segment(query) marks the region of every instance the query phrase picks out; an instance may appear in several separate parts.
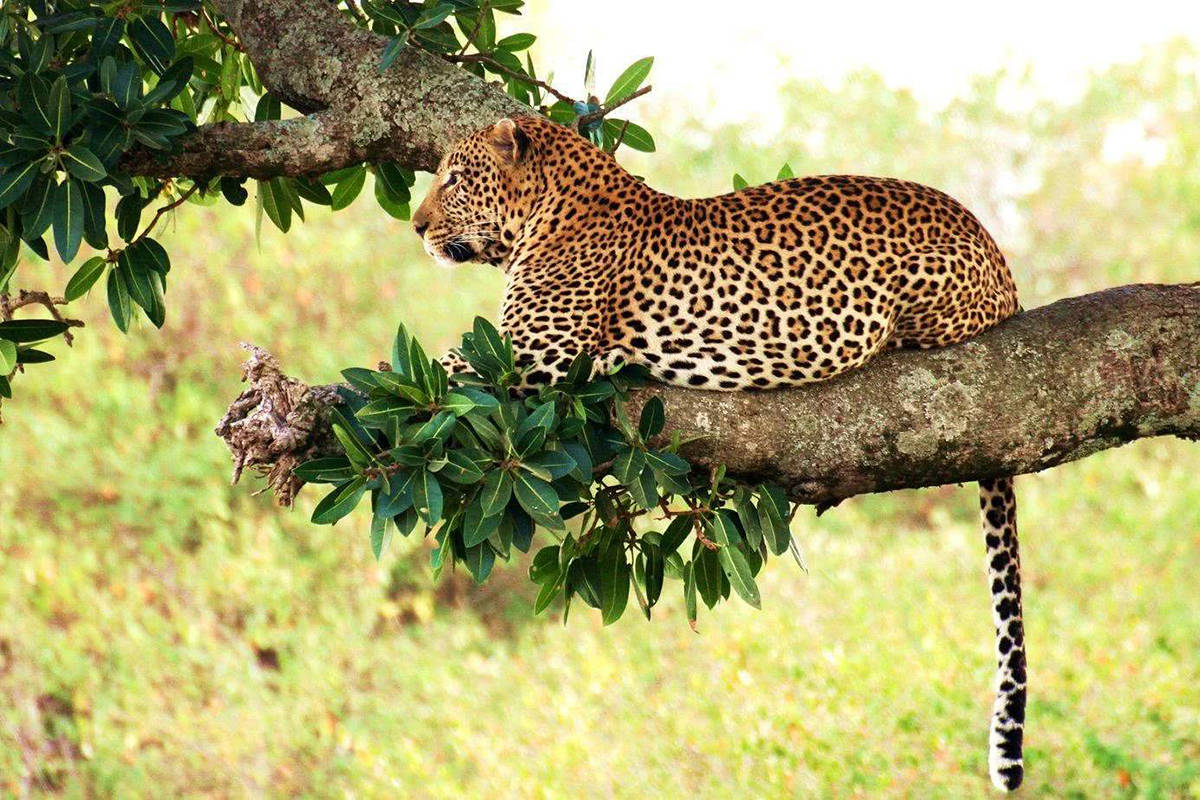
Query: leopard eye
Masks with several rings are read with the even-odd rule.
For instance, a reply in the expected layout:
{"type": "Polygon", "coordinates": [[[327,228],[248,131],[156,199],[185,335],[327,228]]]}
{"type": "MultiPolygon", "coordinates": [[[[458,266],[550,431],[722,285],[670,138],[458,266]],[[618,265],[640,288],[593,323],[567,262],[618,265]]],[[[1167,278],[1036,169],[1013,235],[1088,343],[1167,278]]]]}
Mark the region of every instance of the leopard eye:
{"type": "Polygon", "coordinates": [[[443,189],[449,188],[457,183],[459,179],[459,172],[453,171],[448,173],[443,183],[443,189]]]}

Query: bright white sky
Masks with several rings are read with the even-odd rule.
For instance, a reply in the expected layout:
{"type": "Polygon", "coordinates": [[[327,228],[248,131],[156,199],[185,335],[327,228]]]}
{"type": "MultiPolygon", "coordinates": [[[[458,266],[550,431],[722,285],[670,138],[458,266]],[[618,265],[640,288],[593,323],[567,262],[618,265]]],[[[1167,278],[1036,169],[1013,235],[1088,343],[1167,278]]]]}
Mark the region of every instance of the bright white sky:
{"type": "Polygon", "coordinates": [[[1011,0],[1001,3],[894,0],[887,2],[849,2],[845,0],[601,0],[530,0],[518,25],[540,35],[534,50],[539,71],[554,70],[556,85],[568,94],[582,95],[582,70],[588,48],[597,51],[597,92],[602,96],[618,73],[636,58],[654,54],[653,93],[639,103],[707,116],[718,122],[745,119],[746,109],[770,104],[779,86],[792,78],[834,82],[856,68],[869,67],[882,74],[890,86],[910,88],[921,102],[939,106],[963,90],[970,76],[1004,67],[1032,66],[1035,91],[1041,95],[1067,100],[1077,93],[1090,70],[1135,58],[1141,49],[1180,35],[1200,43],[1200,0],[1140,0],[1136,3],[1011,0]]]}

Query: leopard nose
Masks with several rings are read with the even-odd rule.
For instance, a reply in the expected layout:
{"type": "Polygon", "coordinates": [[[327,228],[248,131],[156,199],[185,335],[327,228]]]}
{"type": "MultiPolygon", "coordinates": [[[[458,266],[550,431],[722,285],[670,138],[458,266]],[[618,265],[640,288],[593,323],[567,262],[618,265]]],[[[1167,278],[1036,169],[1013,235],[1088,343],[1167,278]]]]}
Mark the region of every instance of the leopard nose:
{"type": "Polygon", "coordinates": [[[423,237],[424,233],[429,228],[428,223],[414,223],[414,229],[419,237],[423,237]]]}

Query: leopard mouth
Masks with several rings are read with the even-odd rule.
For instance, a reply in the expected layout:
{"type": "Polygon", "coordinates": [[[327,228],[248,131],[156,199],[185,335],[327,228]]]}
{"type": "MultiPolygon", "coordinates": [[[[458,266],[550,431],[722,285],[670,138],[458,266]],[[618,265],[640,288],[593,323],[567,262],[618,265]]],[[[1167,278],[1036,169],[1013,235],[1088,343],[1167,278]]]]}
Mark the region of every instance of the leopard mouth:
{"type": "Polygon", "coordinates": [[[463,242],[459,241],[451,241],[444,246],[445,254],[452,260],[457,263],[462,263],[470,260],[476,255],[470,246],[463,242]]]}

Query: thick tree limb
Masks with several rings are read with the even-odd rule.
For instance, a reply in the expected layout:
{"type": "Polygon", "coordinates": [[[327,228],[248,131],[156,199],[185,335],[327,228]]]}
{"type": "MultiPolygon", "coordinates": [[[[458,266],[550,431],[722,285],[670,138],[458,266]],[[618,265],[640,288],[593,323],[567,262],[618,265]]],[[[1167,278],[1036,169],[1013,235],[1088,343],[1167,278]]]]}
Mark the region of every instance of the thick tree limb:
{"type": "MultiPolygon", "coordinates": [[[[825,507],[857,494],[970,481],[982,478],[1036,472],[1141,438],[1165,435],[1200,438],[1200,284],[1127,286],[1070,299],[1027,312],[968,342],[938,351],[895,351],[882,354],[863,368],[827,382],[771,392],[723,393],[655,385],[640,392],[640,399],[656,393],[666,401],[668,429],[701,438],[687,446],[686,455],[703,464],[725,463],[732,475],[752,480],[768,479],[784,486],[793,500],[825,507]]],[[[272,486],[295,488],[288,469],[276,469],[280,459],[329,441],[318,415],[306,414],[303,431],[281,425],[276,407],[256,403],[253,398],[279,392],[256,383],[256,371],[293,387],[304,386],[276,371],[254,369],[253,360],[246,373],[252,384],[222,421],[222,429],[254,431],[236,443],[226,436],[236,461],[272,471],[272,486]]]]}
{"type": "Polygon", "coordinates": [[[183,153],[165,157],[150,151],[133,151],[121,163],[129,173],[159,177],[206,177],[224,175],[260,178],[315,174],[367,161],[393,161],[412,169],[433,171],[446,147],[472,131],[507,116],[529,112],[529,108],[447,61],[414,46],[406,48],[382,75],[378,69],[386,38],[356,27],[327,0],[217,0],[216,4],[238,36],[266,87],[289,105],[311,116],[279,123],[224,123],[204,126],[182,142],[183,153]]]}

